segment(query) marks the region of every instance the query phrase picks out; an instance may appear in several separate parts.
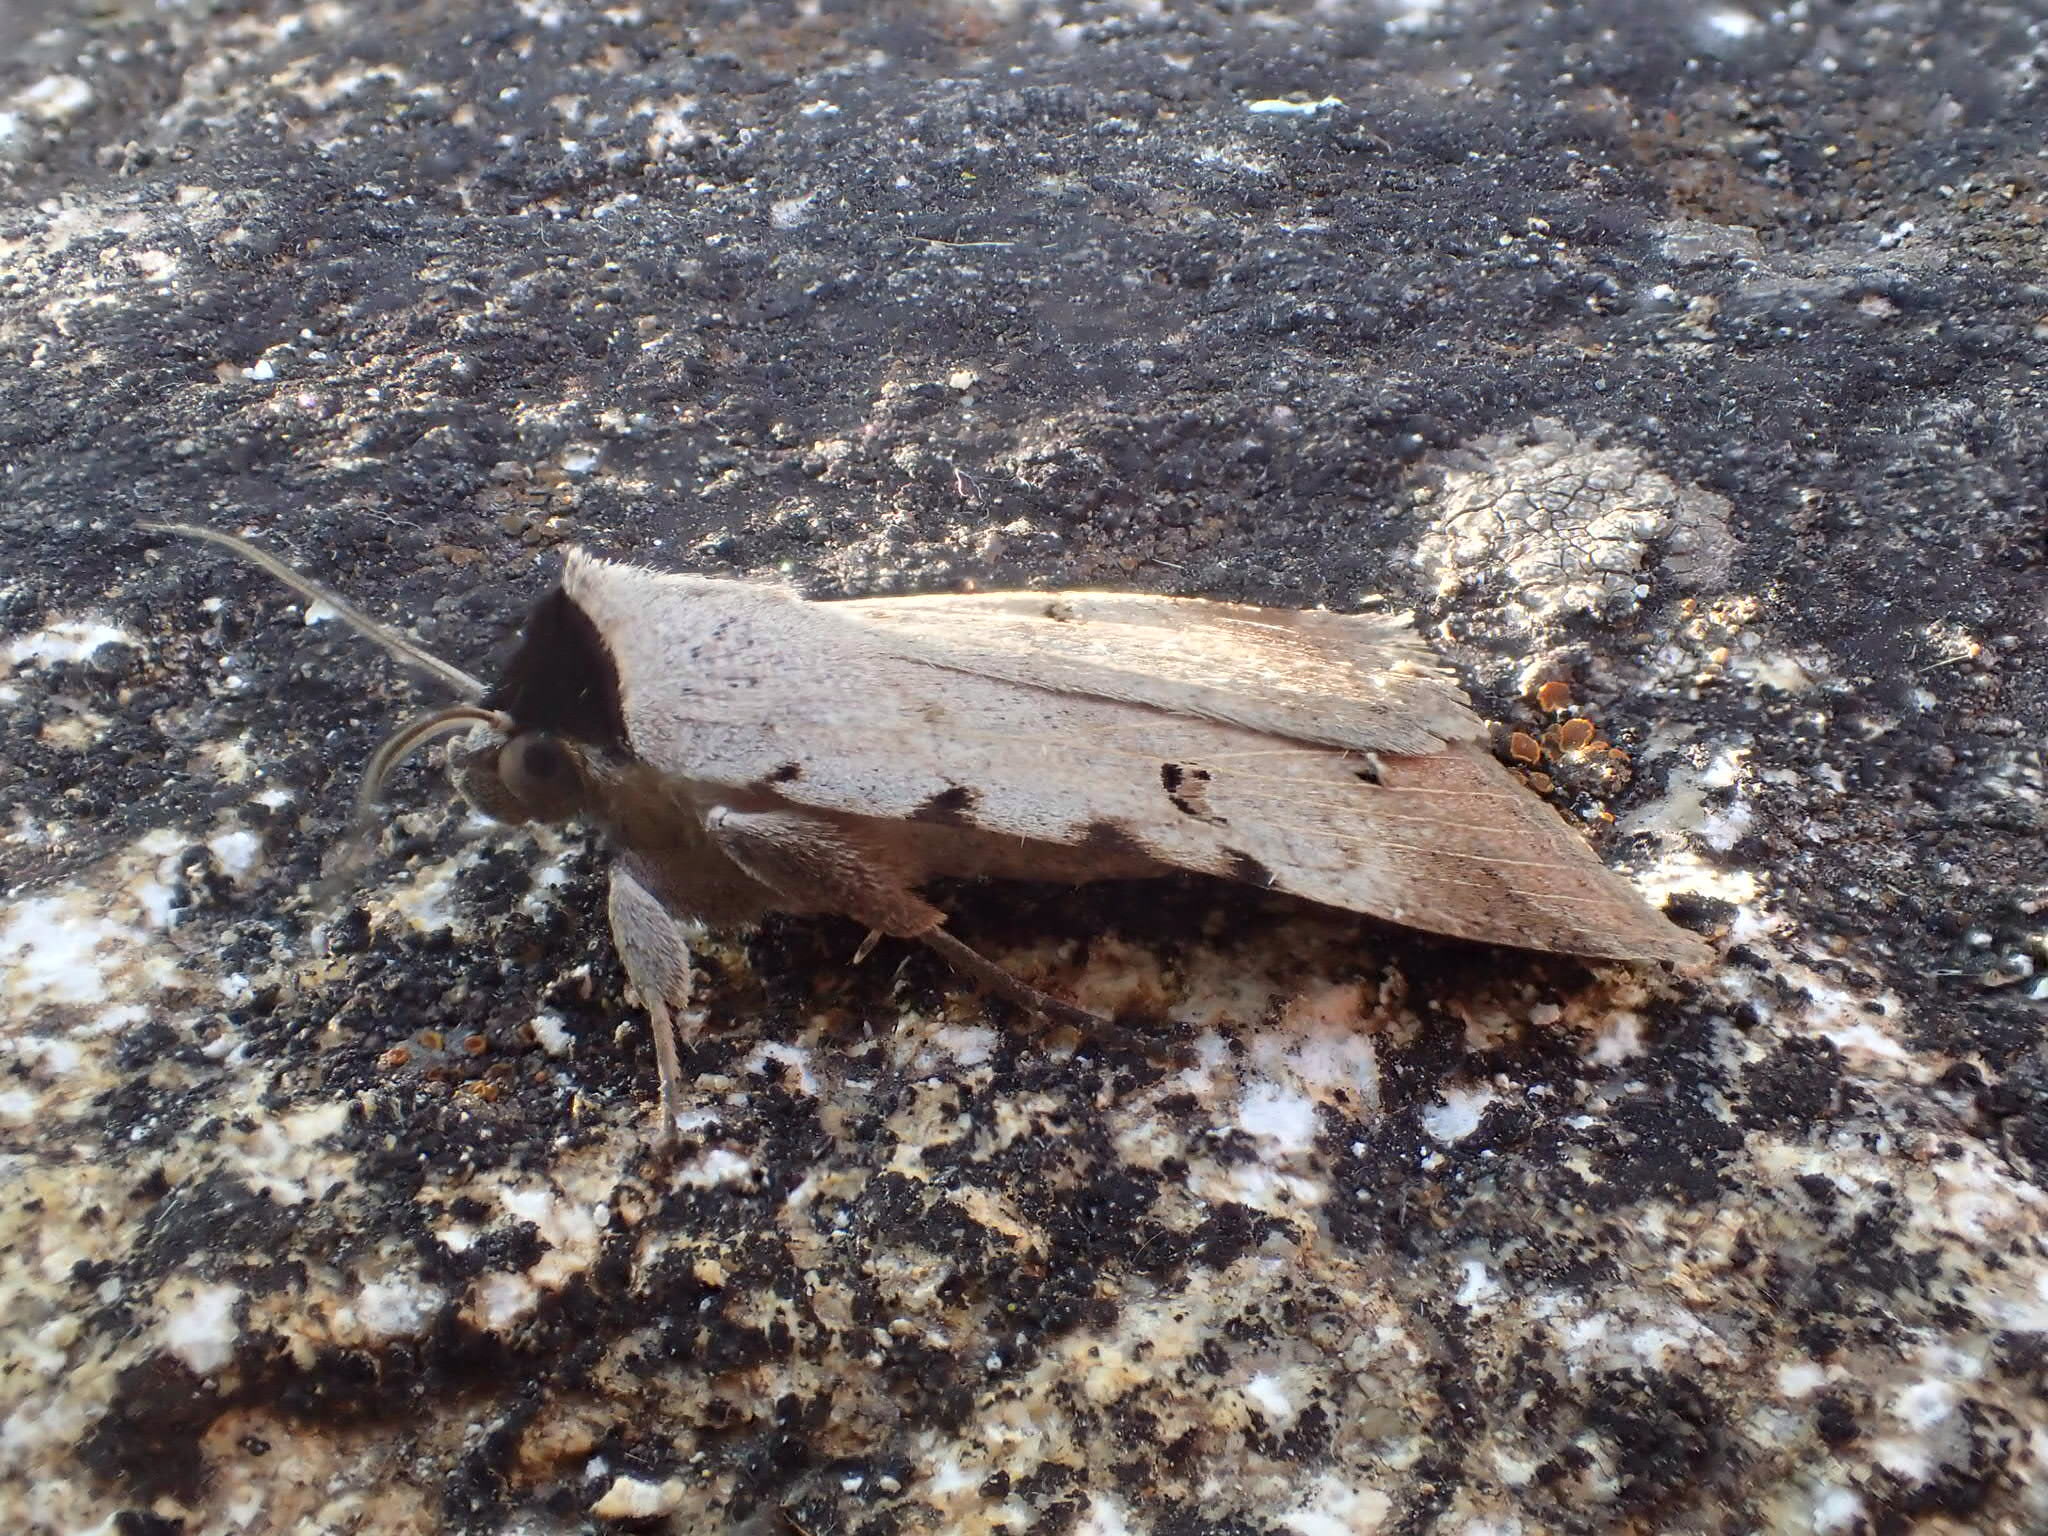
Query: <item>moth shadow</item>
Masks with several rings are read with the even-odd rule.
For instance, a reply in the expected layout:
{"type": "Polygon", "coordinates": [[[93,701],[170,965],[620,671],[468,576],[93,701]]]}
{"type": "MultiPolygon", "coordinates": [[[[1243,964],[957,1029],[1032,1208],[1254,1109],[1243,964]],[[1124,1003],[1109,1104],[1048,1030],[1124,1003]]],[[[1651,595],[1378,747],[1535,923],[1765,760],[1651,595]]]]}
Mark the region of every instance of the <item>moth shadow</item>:
{"type": "MultiPolygon", "coordinates": [[[[1595,968],[1578,959],[1426,934],[1294,897],[1194,875],[1076,885],[941,880],[927,892],[948,915],[947,930],[1028,984],[1112,1019],[1120,1038],[1089,1043],[1089,1054],[1129,1071],[1168,1070],[1198,1036],[1215,1034],[1232,1057],[1283,1049],[1345,1017],[1372,1031],[1397,1012],[1420,1021],[1387,1046],[1430,1078],[1483,1065],[1513,1071],[1562,1069],[1578,1059],[1579,1043],[1523,1029],[1475,1047],[1470,1020],[1508,1013],[1526,1017],[1534,1000],[1570,1000],[1596,985],[1595,968]],[[1339,994],[1352,1000],[1334,1012],[1322,1000],[1339,994]]],[[[829,1037],[846,1044],[896,1025],[907,1003],[933,1019],[959,1018],[960,998],[976,989],[941,957],[914,944],[886,940],[861,967],[850,963],[865,933],[840,918],[771,918],[746,945],[751,977],[733,977],[743,1013],[757,1000],[768,1016],[825,1012],[829,1037]]],[[[1050,1030],[1002,998],[983,991],[979,1006],[1012,1052],[1077,1043],[1073,1031],[1050,1030]]],[[[740,1016],[721,1010],[728,1026],[752,1035],[740,1016]]]]}

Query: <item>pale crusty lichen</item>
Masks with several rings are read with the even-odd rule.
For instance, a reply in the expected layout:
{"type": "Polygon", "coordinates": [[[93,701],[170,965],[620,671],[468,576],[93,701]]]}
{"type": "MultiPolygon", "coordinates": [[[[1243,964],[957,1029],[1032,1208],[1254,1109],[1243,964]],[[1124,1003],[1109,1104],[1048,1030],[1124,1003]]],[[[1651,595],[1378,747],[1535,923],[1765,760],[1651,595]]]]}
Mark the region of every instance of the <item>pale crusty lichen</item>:
{"type": "Polygon", "coordinates": [[[1414,558],[1444,596],[1486,594],[1498,601],[1500,621],[1514,629],[1538,629],[1578,613],[1607,618],[1634,611],[1656,574],[1683,588],[1711,586],[1726,578],[1734,552],[1727,501],[1709,491],[1680,484],[1652,466],[1639,451],[1624,445],[1595,445],[1554,421],[1537,417],[1523,433],[1482,440],[1437,466],[1440,484],[1414,558]]]}

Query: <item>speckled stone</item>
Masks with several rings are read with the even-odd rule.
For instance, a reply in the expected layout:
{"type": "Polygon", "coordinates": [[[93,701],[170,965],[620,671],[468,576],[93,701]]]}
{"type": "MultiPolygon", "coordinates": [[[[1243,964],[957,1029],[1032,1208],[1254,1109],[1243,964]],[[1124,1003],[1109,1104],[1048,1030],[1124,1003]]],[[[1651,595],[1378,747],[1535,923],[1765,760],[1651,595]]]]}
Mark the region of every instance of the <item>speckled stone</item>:
{"type": "Polygon", "coordinates": [[[2037,25],[2001,7],[1435,4],[666,7],[562,0],[287,0],[0,10],[0,1414],[0,1527],[22,1533],[1068,1532],[1099,1536],[2033,1533],[2048,1528],[2048,885],[2043,885],[2048,282],[2037,25]],[[134,521],[171,516],[250,530],[463,665],[486,671],[571,539],[654,565],[791,580],[812,594],[1098,584],[1292,604],[1411,606],[1549,798],[1721,957],[1698,979],[1461,946],[1204,882],[942,890],[957,929],[1034,982],[1189,1046],[1193,1067],[1042,1036],[920,952],[794,919],[706,943],[681,1153],[652,1157],[653,1053],[604,934],[601,862],[579,836],[507,834],[466,818],[428,769],[403,772],[368,866],[323,884],[368,751],[431,696],[315,607],[134,521]]]}

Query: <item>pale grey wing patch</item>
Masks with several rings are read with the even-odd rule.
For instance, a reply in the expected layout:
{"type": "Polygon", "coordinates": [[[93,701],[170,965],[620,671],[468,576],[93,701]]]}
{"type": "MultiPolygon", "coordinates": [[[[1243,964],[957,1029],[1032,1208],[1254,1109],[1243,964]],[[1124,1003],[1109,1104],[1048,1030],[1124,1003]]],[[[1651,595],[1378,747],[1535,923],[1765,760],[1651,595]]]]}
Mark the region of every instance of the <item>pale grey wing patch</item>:
{"type": "Polygon", "coordinates": [[[1402,617],[1277,609],[1138,594],[1073,592],[857,600],[820,606],[884,639],[899,655],[925,664],[1054,691],[1143,705],[1172,714],[1208,719],[1308,742],[1356,749],[1424,753],[1482,733],[1457,684],[1402,617]]]}

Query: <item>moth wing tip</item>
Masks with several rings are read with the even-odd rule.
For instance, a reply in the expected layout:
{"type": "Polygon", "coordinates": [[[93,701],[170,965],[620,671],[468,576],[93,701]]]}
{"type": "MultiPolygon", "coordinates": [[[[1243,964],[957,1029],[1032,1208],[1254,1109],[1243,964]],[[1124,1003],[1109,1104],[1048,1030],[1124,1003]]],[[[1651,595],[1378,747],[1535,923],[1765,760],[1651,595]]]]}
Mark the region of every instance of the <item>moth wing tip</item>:
{"type": "Polygon", "coordinates": [[[1660,914],[1656,914],[1635,933],[1611,947],[1606,958],[1638,963],[1667,963],[1675,966],[1681,975],[1696,976],[1705,974],[1719,958],[1709,940],[1674,924],[1660,914]]]}
{"type": "Polygon", "coordinates": [[[1684,940],[1670,945],[1672,951],[1663,957],[1678,967],[1681,973],[1690,976],[1704,975],[1714,967],[1719,957],[1717,952],[1705,938],[1679,930],[1686,935],[1684,940]]]}

